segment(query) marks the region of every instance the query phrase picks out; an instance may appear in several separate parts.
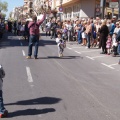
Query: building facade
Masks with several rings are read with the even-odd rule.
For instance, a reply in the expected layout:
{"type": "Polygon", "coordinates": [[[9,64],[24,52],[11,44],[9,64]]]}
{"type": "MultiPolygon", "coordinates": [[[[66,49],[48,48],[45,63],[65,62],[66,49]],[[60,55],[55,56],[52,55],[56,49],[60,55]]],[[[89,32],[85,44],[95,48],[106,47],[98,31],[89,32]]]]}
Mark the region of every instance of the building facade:
{"type": "Polygon", "coordinates": [[[100,0],[66,0],[60,1],[62,0],[56,0],[56,5],[58,8],[58,12],[60,11],[60,7],[62,7],[63,12],[62,17],[62,19],[75,19],[78,15],[79,17],[80,18],[94,17],[99,15],[99,12],[96,13],[96,6],[97,8],[100,7],[100,0]]]}
{"type": "Polygon", "coordinates": [[[117,2],[118,4],[118,0],[56,0],[56,2],[53,0],[53,2],[55,2],[53,6],[58,8],[58,13],[60,13],[63,20],[64,19],[74,19],[78,16],[80,18],[96,17],[101,17],[103,13],[102,12],[103,8],[104,10],[104,15],[107,16],[111,14],[112,14],[112,13],[113,11],[115,15],[119,14],[118,13],[118,8],[115,8],[114,11],[111,10],[113,9],[108,6],[110,6],[110,2],[117,2]],[[105,3],[103,7],[103,3],[101,7],[101,4],[102,2],[106,2],[105,3]],[[105,5],[105,10],[104,8],[105,5]]]}
{"type": "Polygon", "coordinates": [[[30,17],[33,13],[34,15],[33,4],[33,0],[24,0],[23,11],[23,15],[27,17],[30,17]]]}

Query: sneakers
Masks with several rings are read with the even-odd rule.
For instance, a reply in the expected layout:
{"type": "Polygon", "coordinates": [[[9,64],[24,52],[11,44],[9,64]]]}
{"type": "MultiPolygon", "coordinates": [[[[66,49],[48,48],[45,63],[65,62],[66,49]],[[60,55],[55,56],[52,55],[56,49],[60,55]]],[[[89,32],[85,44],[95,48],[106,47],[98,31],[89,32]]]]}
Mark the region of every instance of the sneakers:
{"type": "Polygon", "coordinates": [[[31,59],[31,56],[28,56],[25,58],[30,59],[31,59]]]}
{"type": "Polygon", "coordinates": [[[34,59],[39,59],[36,57],[34,57],[34,59]]]}
{"type": "Polygon", "coordinates": [[[59,54],[59,57],[63,57],[63,54],[59,54]]]}
{"type": "Polygon", "coordinates": [[[0,118],[4,118],[8,116],[8,111],[6,109],[2,115],[0,112],[0,118]]]}
{"type": "MultiPolygon", "coordinates": [[[[31,56],[28,56],[25,58],[30,59],[31,59],[31,56]]],[[[34,59],[39,59],[36,57],[34,57],[34,59]]]]}

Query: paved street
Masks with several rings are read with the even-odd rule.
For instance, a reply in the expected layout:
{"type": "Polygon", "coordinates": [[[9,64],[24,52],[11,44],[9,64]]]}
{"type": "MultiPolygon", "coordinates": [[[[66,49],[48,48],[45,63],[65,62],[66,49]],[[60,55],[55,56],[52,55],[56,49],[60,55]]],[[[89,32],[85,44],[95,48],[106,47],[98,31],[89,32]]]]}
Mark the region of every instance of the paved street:
{"type": "MultiPolygon", "coordinates": [[[[78,45],[74,42],[67,43],[67,47],[64,52],[64,57],[59,59],[58,55],[57,46],[55,40],[48,37],[43,36],[42,34],[40,42],[39,51],[38,58],[40,59],[34,60],[32,55],[32,59],[26,59],[28,48],[28,43],[19,36],[15,36],[10,33],[5,33],[4,39],[0,41],[0,62],[3,66],[6,72],[6,76],[4,79],[3,93],[5,106],[9,112],[9,118],[14,119],[20,120],[24,119],[25,120],[119,120],[120,116],[120,66],[118,63],[120,57],[112,57],[109,55],[100,55],[101,50],[96,48],[92,49],[86,49],[85,47],[78,45]]],[[[34,53],[34,46],[33,51],[34,53]]]]}

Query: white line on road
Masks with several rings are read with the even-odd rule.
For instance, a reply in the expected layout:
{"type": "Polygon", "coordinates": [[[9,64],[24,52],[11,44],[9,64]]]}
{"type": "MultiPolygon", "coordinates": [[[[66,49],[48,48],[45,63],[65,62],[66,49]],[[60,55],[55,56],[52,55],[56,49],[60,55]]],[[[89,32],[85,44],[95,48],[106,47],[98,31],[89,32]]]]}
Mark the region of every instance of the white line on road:
{"type": "Polygon", "coordinates": [[[96,56],[94,57],[91,58],[97,58],[104,57],[106,56],[96,56]]]}
{"type": "Polygon", "coordinates": [[[87,56],[86,57],[92,60],[95,60],[91,57],[87,56]]]}
{"type": "Polygon", "coordinates": [[[82,47],[72,47],[72,49],[75,48],[84,48],[82,47]]]}
{"type": "Polygon", "coordinates": [[[119,64],[117,63],[116,64],[112,64],[109,66],[114,66],[119,64]]]}
{"type": "Polygon", "coordinates": [[[80,51],[85,53],[86,52],[92,52],[101,51],[99,50],[90,50],[88,51],[80,51]]]}
{"type": "Polygon", "coordinates": [[[104,63],[100,63],[103,65],[111,69],[116,69],[110,66],[112,65],[108,65],[104,63]]]}
{"type": "Polygon", "coordinates": [[[72,49],[73,48],[67,47],[68,49],[72,49]]]}
{"type": "Polygon", "coordinates": [[[21,44],[20,42],[21,46],[23,46],[22,41],[21,44]]]}
{"type": "Polygon", "coordinates": [[[80,52],[76,51],[75,50],[76,53],[81,54],[80,52]]]}
{"type": "Polygon", "coordinates": [[[32,76],[30,70],[30,68],[28,67],[26,67],[27,74],[28,78],[28,82],[33,82],[32,76]]]}
{"type": "Polygon", "coordinates": [[[26,56],[25,53],[24,49],[23,51],[22,49],[23,56],[26,56]]]}

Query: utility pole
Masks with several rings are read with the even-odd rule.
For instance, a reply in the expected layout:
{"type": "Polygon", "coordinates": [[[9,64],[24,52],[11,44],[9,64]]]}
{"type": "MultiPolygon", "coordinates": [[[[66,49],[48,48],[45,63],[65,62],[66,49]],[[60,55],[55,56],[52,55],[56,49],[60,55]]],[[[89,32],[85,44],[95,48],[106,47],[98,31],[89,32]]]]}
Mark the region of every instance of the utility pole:
{"type": "Polygon", "coordinates": [[[101,14],[101,18],[104,19],[104,13],[106,5],[106,0],[101,0],[100,2],[101,14]]]}
{"type": "Polygon", "coordinates": [[[119,21],[120,19],[120,0],[118,2],[118,10],[119,8],[118,16],[119,21]]]}

